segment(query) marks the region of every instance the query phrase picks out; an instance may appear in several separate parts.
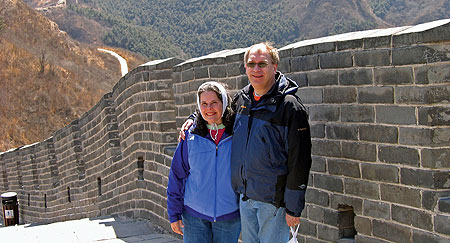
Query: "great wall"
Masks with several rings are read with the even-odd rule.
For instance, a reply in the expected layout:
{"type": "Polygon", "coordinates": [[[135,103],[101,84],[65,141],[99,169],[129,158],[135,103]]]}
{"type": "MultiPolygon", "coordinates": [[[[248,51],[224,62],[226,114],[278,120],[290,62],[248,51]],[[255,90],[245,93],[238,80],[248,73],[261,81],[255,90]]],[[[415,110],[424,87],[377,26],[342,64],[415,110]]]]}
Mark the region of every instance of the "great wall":
{"type": "MultiPolygon", "coordinates": [[[[353,237],[356,242],[450,242],[450,18],[419,25],[356,32],[297,42],[280,48],[281,62],[278,69],[298,82],[300,88],[298,94],[309,110],[313,144],[313,163],[306,196],[307,204],[302,216],[299,242],[337,242],[341,239],[353,237]]],[[[129,72],[89,111],[44,141],[0,153],[0,193],[11,191],[18,193],[21,223],[32,222],[53,222],[109,215],[120,215],[133,218],[149,219],[170,230],[166,209],[166,185],[173,151],[177,143],[177,129],[195,108],[195,92],[201,83],[211,80],[223,82],[235,91],[248,83],[243,64],[244,48],[219,52],[188,60],[173,58],[149,62],[129,72]]]]}

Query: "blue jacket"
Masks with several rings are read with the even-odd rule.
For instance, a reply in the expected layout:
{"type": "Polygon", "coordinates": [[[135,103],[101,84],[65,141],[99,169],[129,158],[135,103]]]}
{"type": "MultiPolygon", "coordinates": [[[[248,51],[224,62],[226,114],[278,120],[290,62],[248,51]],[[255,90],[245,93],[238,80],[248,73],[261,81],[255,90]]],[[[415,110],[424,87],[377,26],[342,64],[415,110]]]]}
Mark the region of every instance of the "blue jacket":
{"type": "Polygon", "coordinates": [[[180,220],[183,212],[185,211],[191,215],[210,221],[217,221],[239,217],[238,195],[233,190],[231,184],[231,171],[230,164],[232,137],[225,133],[222,135],[221,140],[217,146],[209,136],[203,137],[197,134],[192,134],[192,128],[186,132],[186,139],[180,142],[178,145],[173,158],[169,175],[169,180],[167,190],[167,206],[170,223],[180,220]]]}
{"type": "Polygon", "coordinates": [[[247,198],[273,204],[278,207],[285,207],[288,214],[299,217],[305,205],[305,195],[311,164],[311,144],[310,129],[306,109],[295,94],[298,88],[295,82],[284,76],[281,72],[276,72],[276,82],[268,93],[262,96],[259,102],[252,101],[253,89],[250,84],[237,93],[233,102],[236,117],[233,132],[234,139],[232,146],[232,184],[235,191],[242,194],[247,198]]]}

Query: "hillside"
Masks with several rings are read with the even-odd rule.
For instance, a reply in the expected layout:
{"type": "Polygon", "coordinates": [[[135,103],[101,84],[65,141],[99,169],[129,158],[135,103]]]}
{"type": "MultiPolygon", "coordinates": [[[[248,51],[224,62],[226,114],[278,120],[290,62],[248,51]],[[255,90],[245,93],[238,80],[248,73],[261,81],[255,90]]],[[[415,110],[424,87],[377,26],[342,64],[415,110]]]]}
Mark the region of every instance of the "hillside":
{"type": "Polygon", "coordinates": [[[156,0],[148,1],[130,0],[126,1],[116,0],[93,1],[89,0],[66,0],[66,4],[57,4],[59,0],[24,0],[26,4],[21,0],[0,0],[0,124],[0,151],[43,140],[55,131],[78,117],[93,106],[120,78],[119,64],[112,56],[96,51],[97,47],[112,49],[127,58],[130,70],[150,59],[173,57],[185,59],[199,56],[226,49],[245,47],[260,41],[272,41],[278,46],[283,46],[300,40],[359,30],[411,25],[450,17],[450,0],[281,0],[156,0]]]}
{"type": "MultiPolygon", "coordinates": [[[[147,1],[131,0],[127,1],[115,0],[94,1],[82,0],[67,0],[67,8],[62,7],[46,11],[44,14],[57,23],[65,31],[75,39],[89,43],[102,43],[131,50],[153,59],[172,57],[188,58],[200,56],[225,49],[245,47],[260,41],[271,41],[281,46],[301,40],[361,30],[399,26],[413,25],[439,19],[450,18],[450,1],[446,0],[271,0],[258,1],[254,0],[243,1],[235,0],[158,0],[147,1]]],[[[57,4],[57,0],[26,0],[32,7],[39,7],[57,4]]]]}
{"type": "MultiPolygon", "coordinates": [[[[0,0],[0,61],[0,151],[43,140],[51,136],[53,132],[61,128],[81,115],[97,103],[104,94],[110,91],[121,75],[118,61],[111,55],[96,51],[97,47],[79,43],[73,40],[54,23],[31,8],[20,0],[0,0]]],[[[130,69],[146,62],[144,58],[124,50],[114,50],[128,59],[130,69]]]]}

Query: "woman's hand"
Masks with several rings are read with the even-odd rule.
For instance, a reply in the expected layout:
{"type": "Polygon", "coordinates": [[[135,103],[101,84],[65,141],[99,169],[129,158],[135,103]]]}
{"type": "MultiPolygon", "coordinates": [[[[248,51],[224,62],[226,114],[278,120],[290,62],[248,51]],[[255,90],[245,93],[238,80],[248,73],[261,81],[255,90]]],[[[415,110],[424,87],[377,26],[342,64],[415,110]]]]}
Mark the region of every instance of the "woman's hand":
{"type": "Polygon", "coordinates": [[[194,122],[192,119],[187,119],[182,126],[179,132],[178,142],[179,141],[184,140],[185,138],[185,131],[186,131],[191,127],[194,122]]]}
{"type": "Polygon", "coordinates": [[[182,227],[183,229],[184,227],[184,223],[183,225],[182,220],[178,220],[178,221],[171,223],[171,227],[174,232],[178,234],[183,235],[182,227]]]}

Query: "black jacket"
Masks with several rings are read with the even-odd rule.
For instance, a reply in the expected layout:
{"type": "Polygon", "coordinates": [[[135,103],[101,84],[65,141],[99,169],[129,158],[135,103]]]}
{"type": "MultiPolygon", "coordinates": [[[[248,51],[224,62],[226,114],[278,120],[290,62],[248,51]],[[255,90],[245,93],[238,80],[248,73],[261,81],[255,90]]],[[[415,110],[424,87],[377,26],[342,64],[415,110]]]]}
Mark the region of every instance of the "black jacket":
{"type": "Polygon", "coordinates": [[[295,94],[298,88],[295,82],[284,76],[281,72],[276,72],[276,82],[268,93],[261,97],[259,102],[252,102],[253,90],[250,84],[237,93],[233,102],[236,118],[233,131],[234,137],[232,146],[231,169],[233,189],[251,199],[270,203],[278,207],[286,207],[287,213],[293,216],[300,216],[305,204],[305,195],[311,164],[311,139],[307,113],[299,98],[295,94]]]}

